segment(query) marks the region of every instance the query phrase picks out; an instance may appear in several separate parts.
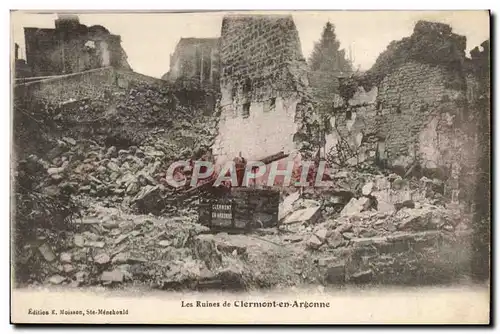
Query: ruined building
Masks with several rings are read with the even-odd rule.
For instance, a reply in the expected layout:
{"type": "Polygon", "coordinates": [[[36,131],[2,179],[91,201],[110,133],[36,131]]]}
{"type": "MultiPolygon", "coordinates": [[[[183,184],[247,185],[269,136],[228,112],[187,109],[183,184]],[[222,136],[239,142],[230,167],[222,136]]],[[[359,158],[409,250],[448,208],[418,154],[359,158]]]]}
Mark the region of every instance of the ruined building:
{"type": "Polygon", "coordinates": [[[31,71],[28,65],[27,64],[25,59],[23,59],[19,58],[19,51],[20,47],[16,42],[14,46],[15,47],[14,52],[14,74],[16,78],[23,78],[31,76],[31,71]]]}
{"type": "Polygon", "coordinates": [[[181,79],[198,82],[202,84],[207,84],[216,87],[219,85],[219,65],[218,48],[219,38],[181,38],[175,49],[174,53],[170,57],[170,71],[164,75],[162,79],[175,82],[177,80],[181,79]]]}
{"type": "Polygon", "coordinates": [[[121,36],[111,34],[106,28],[96,25],[89,27],[80,23],[77,15],[59,15],[55,22],[55,29],[25,28],[26,60],[33,76],[44,76],[74,73],[96,68],[111,66],[123,69],[130,69],[125,52],[121,46],[121,36]]]}
{"type": "Polygon", "coordinates": [[[212,150],[218,161],[232,159],[240,154],[248,159],[258,159],[282,151],[290,151],[303,148],[301,139],[306,138],[300,134],[305,130],[304,124],[313,113],[305,111],[313,108],[307,94],[307,72],[306,63],[302,55],[299,37],[292,16],[251,15],[225,16],[222,23],[220,46],[221,76],[220,80],[221,96],[220,104],[221,112],[217,139],[212,150]]]}
{"type": "Polygon", "coordinates": [[[329,121],[330,128],[326,140],[325,151],[335,164],[350,166],[377,163],[393,169],[402,175],[417,174],[446,181],[446,196],[454,201],[466,198],[467,189],[476,184],[476,180],[466,176],[474,173],[478,159],[476,138],[478,111],[473,101],[481,95],[477,92],[478,72],[471,70],[475,67],[465,56],[466,38],[452,32],[451,26],[439,23],[421,21],[416,24],[412,36],[390,44],[386,51],[379,56],[375,65],[363,77],[345,79],[340,86],[343,101],[329,121]]]}

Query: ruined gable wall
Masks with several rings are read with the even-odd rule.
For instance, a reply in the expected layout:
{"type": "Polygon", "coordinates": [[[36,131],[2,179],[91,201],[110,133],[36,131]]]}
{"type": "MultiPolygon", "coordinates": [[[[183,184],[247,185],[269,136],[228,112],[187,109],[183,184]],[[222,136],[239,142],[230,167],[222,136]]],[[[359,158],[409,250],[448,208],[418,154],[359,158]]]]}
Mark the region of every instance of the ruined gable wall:
{"type": "Polygon", "coordinates": [[[303,102],[299,86],[307,85],[305,61],[302,56],[298,34],[291,16],[269,16],[251,15],[224,18],[222,26],[220,51],[221,67],[221,118],[219,124],[219,134],[213,151],[220,161],[233,158],[240,153],[250,159],[256,159],[282,151],[294,150],[294,136],[299,127],[296,121],[297,105],[303,102]]]}
{"type": "Polygon", "coordinates": [[[386,165],[403,174],[417,161],[420,168],[420,172],[429,177],[437,177],[446,181],[445,196],[454,201],[467,198],[466,176],[475,170],[475,162],[478,158],[475,141],[477,131],[474,121],[474,111],[470,106],[470,102],[476,94],[477,83],[473,76],[466,74],[461,67],[453,67],[442,65],[421,63],[414,61],[403,64],[386,75],[378,86],[375,100],[356,104],[355,98],[340,108],[335,116],[336,131],[329,135],[329,145],[334,148],[338,141],[343,137],[350,145],[356,156],[349,160],[347,165],[372,164],[378,157],[387,161],[386,165]]]}

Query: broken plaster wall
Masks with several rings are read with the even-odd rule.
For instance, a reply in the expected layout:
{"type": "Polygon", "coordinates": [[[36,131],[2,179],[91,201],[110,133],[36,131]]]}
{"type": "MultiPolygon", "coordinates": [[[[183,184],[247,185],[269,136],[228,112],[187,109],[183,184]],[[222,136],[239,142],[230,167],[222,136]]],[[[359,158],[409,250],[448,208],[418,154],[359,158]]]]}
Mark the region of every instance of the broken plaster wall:
{"type": "Polygon", "coordinates": [[[306,63],[302,56],[299,38],[292,16],[264,15],[228,16],[223,19],[220,46],[221,72],[221,96],[220,105],[221,113],[217,137],[213,151],[219,163],[240,155],[248,159],[257,159],[274,154],[280,151],[291,151],[298,148],[294,141],[295,135],[303,129],[301,125],[302,117],[311,106],[306,92],[307,88],[306,63]]]}

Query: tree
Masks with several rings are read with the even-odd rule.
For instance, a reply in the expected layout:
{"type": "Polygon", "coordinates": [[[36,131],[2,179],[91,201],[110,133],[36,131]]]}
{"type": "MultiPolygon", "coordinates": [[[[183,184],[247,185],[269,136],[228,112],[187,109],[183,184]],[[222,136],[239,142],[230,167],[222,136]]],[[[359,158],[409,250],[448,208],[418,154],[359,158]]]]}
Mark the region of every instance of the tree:
{"type": "Polygon", "coordinates": [[[313,51],[309,60],[309,64],[312,71],[335,72],[340,74],[352,72],[352,65],[350,61],[345,58],[345,50],[340,49],[340,42],[337,40],[335,32],[335,27],[331,22],[327,22],[323,30],[321,38],[318,42],[315,43],[313,51]]]}

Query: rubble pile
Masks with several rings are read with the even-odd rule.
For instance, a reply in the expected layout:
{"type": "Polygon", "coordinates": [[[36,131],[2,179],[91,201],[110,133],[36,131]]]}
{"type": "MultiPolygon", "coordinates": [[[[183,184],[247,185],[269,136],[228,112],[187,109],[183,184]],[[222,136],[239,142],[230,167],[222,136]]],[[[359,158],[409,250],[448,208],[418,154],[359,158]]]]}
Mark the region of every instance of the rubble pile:
{"type": "MultiPolygon", "coordinates": [[[[235,289],[244,289],[257,282],[254,277],[260,273],[252,273],[253,268],[246,262],[250,260],[254,267],[262,259],[249,250],[257,250],[259,255],[269,251],[269,247],[261,247],[262,242],[266,246],[274,246],[257,239],[250,239],[245,236],[230,236],[226,233],[206,234],[209,229],[195,223],[197,217],[187,211],[171,217],[155,217],[151,215],[134,215],[124,214],[121,210],[97,206],[89,210],[84,217],[68,227],[56,243],[49,241],[55,237],[40,238],[34,243],[25,247],[26,255],[25,261],[34,261],[44,263],[44,268],[30,279],[31,284],[47,283],[74,287],[96,285],[113,286],[125,284],[143,284],[160,289],[176,289],[185,288],[204,289],[213,287],[235,289]]],[[[46,231],[40,234],[54,233],[46,231]]]]}
{"type": "MultiPolygon", "coordinates": [[[[37,283],[41,276],[44,282],[55,284],[68,284],[73,286],[103,284],[105,285],[137,281],[157,284],[161,279],[182,280],[188,279],[191,271],[198,270],[199,263],[190,257],[190,252],[186,247],[191,237],[203,231],[203,227],[193,223],[195,218],[187,213],[181,217],[166,219],[159,219],[151,216],[127,215],[116,209],[97,206],[87,212],[85,217],[77,220],[66,228],[58,243],[52,243],[46,238],[39,238],[36,243],[25,247],[30,257],[38,257],[45,265],[44,271],[33,278],[33,283],[37,283]],[[179,272],[178,268],[188,268],[179,272]]],[[[52,233],[45,230],[41,235],[52,233]]]]}
{"type": "Polygon", "coordinates": [[[42,154],[33,154],[24,160],[35,167],[39,176],[28,188],[52,198],[63,196],[78,201],[81,208],[80,217],[65,220],[57,229],[35,220],[34,237],[19,245],[21,249],[19,257],[26,267],[37,265],[27,282],[33,284],[46,283],[69,286],[143,284],[162,289],[222,287],[240,289],[294,285],[305,283],[333,284],[348,281],[357,283],[388,280],[387,277],[415,276],[416,271],[423,274],[422,263],[429,264],[429,268],[444,268],[432,262],[452,263],[453,246],[443,258],[441,246],[444,240],[454,240],[470,229],[469,219],[455,206],[445,205],[443,180],[389,174],[380,170],[336,170],[329,173],[330,187],[292,189],[279,206],[279,228],[258,228],[247,234],[214,233],[199,224],[194,201],[198,198],[196,192],[184,192],[167,184],[166,171],[173,161],[206,158],[215,136],[216,118],[182,105],[171,93],[146,86],[111,92],[101,101],[78,101],[66,104],[56,118],[57,122],[66,122],[64,133],[55,133],[51,139],[52,148],[42,154]],[[93,126],[80,126],[89,122],[93,126]]]}
{"type": "Polygon", "coordinates": [[[160,213],[168,203],[174,204],[171,195],[175,192],[167,183],[165,178],[169,163],[173,158],[168,159],[167,154],[173,155],[170,146],[133,146],[126,150],[118,150],[115,146],[103,147],[92,141],[76,142],[73,138],[64,137],[58,141],[58,145],[49,155],[49,157],[56,156],[49,161],[31,155],[30,160],[35,160],[45,168],[46,178],[44,183],[40,184],[40,188],[47,192],[56,194],[65,189],[73,195],[89,196],[98,199],[107,204],[124,208],[134,205],[142,212],[160,213]]]}
{"type": "Polygon", "coordinates": [[[329,204],[328,198],[343,208],[335,213],[322,211],[320,217],[316,214],[311,214],[307,219],[294,219],[297,213],[307,210],[319,211],[321,204],[299,198],[298,193],[289,195],[284,201],[291,209],[282,217],[282,229],[287,233],[293,233],[282,240],[287,244],[302,245],[316,260],[316,266],[322,271],[320,282],[341,283],[346,281],[363,283],[372,282],[398,283],[413,282],[419,279],[426,280],[449,279],[464,271],[469,258],[471,225],[472,217],[463,213],[457,205],[443,205],[443,182],[436,179],[432,180],[425,177],[419,179],[404,179],[397,175],[372,175],[359,173],[357,176],[345,176],[342,190],[329,189],[322,194],[322,203],[329,204]],[[304,202],[309,203],[309,209],[304,209],[304,202]]]}

